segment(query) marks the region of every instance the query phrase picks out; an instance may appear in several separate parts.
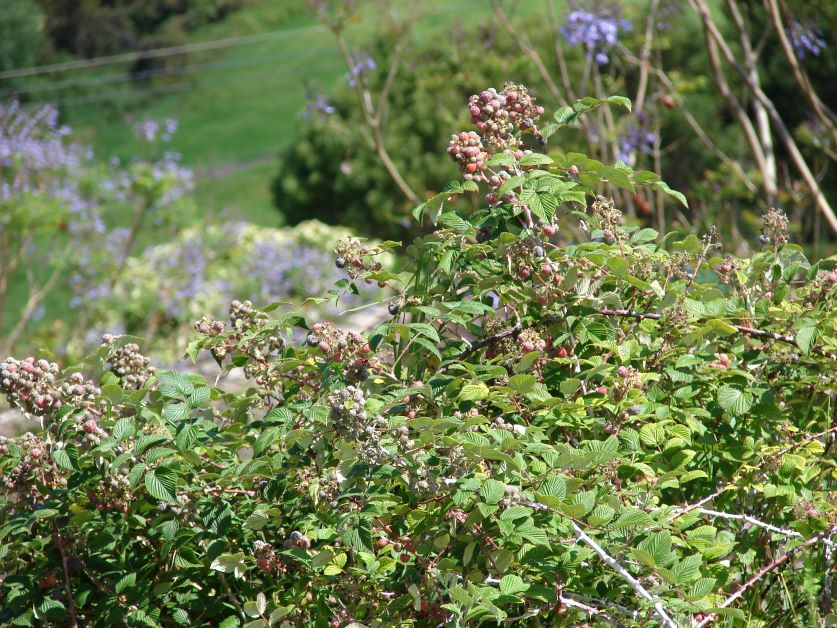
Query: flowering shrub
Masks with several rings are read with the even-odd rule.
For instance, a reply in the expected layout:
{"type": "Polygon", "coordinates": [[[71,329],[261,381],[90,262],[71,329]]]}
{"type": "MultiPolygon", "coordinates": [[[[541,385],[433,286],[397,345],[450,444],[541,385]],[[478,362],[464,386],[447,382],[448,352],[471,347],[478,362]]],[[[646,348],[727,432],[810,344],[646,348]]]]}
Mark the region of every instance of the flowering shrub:
{"type": "Polygon", "coordinates": [[[625,98],[586,99],[544,121],[535,108],[527,118],[511,117],[509,93],[526,94],[521,86],[509,85],[486,100],[503,124],[453,139],[453,155],[469,178],[417,207],[413,215],[437,226],[407,248],[411,268],[397,276],[373,261],[385,247],[338,245],[344,271],[392,289],[389,319],[364,336],[287,312],[234,301],[228,320],[202,318],[187,353],[210,352],[224,369],[243,365],[252,387],[237,393],[223,392],[195,375],[150,370],[127,338],[106,338],[100,353],[78,367],[61,370],[47,362],[9,359],[1,368],[3,393],[43,423],[43,431],[0,444],[0,565],[0,620],[21,625],[40,623],[160,625],[471,625],[483,622],[522,622],[545,625],[703,626],[719,618],[815,625],[828,619],[833,584],[835,508],[834,418],[837,274],[834,259],[811,264],[787,238],[787,222],[777,209],[766,216],[762,249],[750,258],[728,256],[715,229],[700,238],[627,226],[604,186],[649,186],[678,197],[652,173],[610,166],[579,154],[553,155],[518,149],[534,138],[549,138],[591,108],[630,104],[625,98]],[[575,217],[585,237],[567,246],[554,245],[558,212],[575,217]],[[451,197],[479,192],[493,195],[467,218],[446,210],[451,197]],[[33,395],[49,396],[49,403],[32,405],[33,395]]]}
{"type": "MultiPolygon", "coordinates": [[[[258,303],[293,302],[299,305],[311,295],[324,295],[342,275],[334,261],[340,256],[331,250],[333,242],[348,235],[345,229],[330,227],[314,221],[307,221],[289,229],[271,229],[244,223],[225,223],[183,230],[172,240],[148,247],[140,254],[126,259],[123,272],[112,286],[96,284],[78,295],[86,309],[95,313],[93,331],[98,333],[115,332],[159,338],[168,358],[181,355],[186,346],[185,337],[195,320],[205,314],[221,316],[232,299],[251,300],[258,303]]],[[[329,318],[361,304],[360,297],[344,289],[329,299],[308,301],[304,309],[308,315],[329,318]]],[[[359,289],[367,300],[374,298],[379,288],[362,283],[359,289]]],[[[81,337],[73,352],[84,351],[86,339],[81,337]]],[[[391,266],[389,255],[385,261],[391,266]]],[[[359,241],[346,239],[359,245],[359,241]]]]}

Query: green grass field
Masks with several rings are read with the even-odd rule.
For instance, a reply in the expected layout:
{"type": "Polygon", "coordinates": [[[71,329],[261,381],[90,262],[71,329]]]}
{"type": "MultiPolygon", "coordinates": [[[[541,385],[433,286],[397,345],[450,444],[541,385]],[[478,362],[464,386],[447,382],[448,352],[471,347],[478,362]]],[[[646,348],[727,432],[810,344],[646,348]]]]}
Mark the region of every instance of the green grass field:
{"type": "MultiPolygon", "coordinates": [[[[225,208],[236,215],[261,224],[276,225],[280,219],[273,208],[269,188],[271,176],[276,172],[279,150],[293,140],[305,106],[307,88],[327,89],[342,78],[346,71],[332,35],[316,23],[304,0],[257,0],[225,20],[195,32],[191,38],[196,42],[270,33],[270,39],[219,50],[195,53],[190,58],[188,71],[143,89],[120,82],[117,86],[104,85],[82,98],[64,98],[61,92],[49,92],[64,100],[63,112],[79,136],[92,143],[98,155],[128,158],[143,150],[125,120],[149,117],[175,117],[181,125],[171,144],[196,171],[199,180],[197,194],[202,205],[214,210],[225,208]]],[[[490,3],[471,0],[449,0],[434,2],[401,1],[393,3],[398,10],[418,11],[414,34],[419,38],[445,36],[453,24],[473,23],[491,15],[490,3]]],[[[347,38],[358,47],[384,25],[378,1],[361,2],[362,17],[348,28],[347,38]]],[[[110,66],[74,73],[84,79],[116,74],[125,66],[110,66]]]]}

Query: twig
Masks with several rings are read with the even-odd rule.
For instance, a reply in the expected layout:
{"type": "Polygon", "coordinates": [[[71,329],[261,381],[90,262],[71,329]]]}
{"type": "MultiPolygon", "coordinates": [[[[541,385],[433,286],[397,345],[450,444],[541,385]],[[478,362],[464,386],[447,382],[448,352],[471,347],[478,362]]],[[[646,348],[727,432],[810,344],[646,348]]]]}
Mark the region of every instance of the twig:
{"type": "Polygon", "coordinates": [[[223,572],[218,572],[219,578],[225,591],[226,596],[232,603],[238,611],[241,617],[246,620],[247,616],[244,611],[241,605],[237,599],[232,592],[227,581],[223,572]]]}
{"type": "Polygon", "coordinates": [[[612,557],[597,543],[583,531],[577,523],[571,521],[572,526],[577,538],[589,546],[598,554],[600,558],[622,577],[637,594],[647,601],[652,602],[655,613],[665,628],[678,628],[678,626],[668,614],[660,601],[650,594],[646,588],[617,561],[612,557]]]}
{"type": "MultiPolygon", "coordinates": [[[[828,533],[823,533],[807,540],[800,545],[790,549],[783,554],[772,561],[758,571],[723,602],[716,607],[719,608],[726,608],[731,605],[739,598],[750,588],[761,580],[766,575],[777,567],[785,562],[801,550],[805,548],[820,542],[828,533]]],[[[717,618],[717,613],[710,613],[699,622],[693,624],[693,628],[701,628],[717,618]]]]}
{"type": "MultiPolygon", "coordinates": [[[[711,516],[720,518],[744,521],[753,525],[781,535],[797,538],[806,538],[802,534],[797,531],[778,527],[768,523],[759,520],[749,515],[724,512],[702,508],[698,508],[698,512],[711,516]]],[[[832,547],[837,545],[827,537],[820,540],[827,546],[832,547]]]]}
{"type": "MultiPolygon", "coordinates": [[[[729,65],[733,67],[742,79],[750,92],[765,108],[775,131],[785,146],[791,159],[813,196],[817,207],[833,231],[837,234],[837,218],[816,179],[774,104],[758,85],[754,83],[747,71],[737,60],[711,16],[706,0],[687,0],[702,20],[709,51],[717,55],[718,48],[729,65]]],[[[718,61],[710,59],[713,66],[718,61]]]]}
{"type": "Polygon", "coordinates": [[[54,539],[58,548],[61,558],[64,576],[64,586],[67,597],[71,628],[75,628],[78,626],[77,619],[77,611],[73,595],[68,566],[68,562],[66,554],[64,541],[58,529],[57,524],[53,523],[54,539]]]}

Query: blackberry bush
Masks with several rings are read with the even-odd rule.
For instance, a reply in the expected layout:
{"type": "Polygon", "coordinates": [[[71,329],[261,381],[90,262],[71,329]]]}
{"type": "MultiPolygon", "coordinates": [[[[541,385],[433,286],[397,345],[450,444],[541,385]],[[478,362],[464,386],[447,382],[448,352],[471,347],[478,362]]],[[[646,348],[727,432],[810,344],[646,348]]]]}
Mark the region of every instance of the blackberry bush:
{"type": "Polygon", "coordinates": [[[363,336],[280,309],[280,304],[232,303],[229,320],[201,319],[186,354],[211,353],[223,371],[242,366],[248,378],[245,389],[232,393],[191,374],[149,369],[131,338],[112,338],[84,364],[63,370],[46,360],[6,360],[1,388],[11,402],[42,422],[42,431],[0,443],[0,621],[16,625],[426,626],[516,623],[520,625],[685,626],[764,624],[820,625],[831,622],[837,519],[834,452],[837,339],[835,259],[810,262],[787,237],[787,221],[778,209],[766,212],[761,249],[748,259],[725,253],[719,233],[664,235],[628,224],[607,191],[648,186],[683,200],[652,173],[607,165],[581,154],[538,153],[538,138],[548,139],[594,107],[631,105],[625,98],[586,99],[544,121],[521,86],[472,98],[478,129],[455,135],[451,147],[467,178],[416,208],[413,216],[436,226],[405,249],[408,266],[400,273],[375,268],[375,258],[392,243],[366,249],[351,240],[336,247],[344,292],[365,280],[383,285],[391,317],[363,336]],[[468,193],[485,202],[466,218],[447,210],[450,199],[468,193]],[[577,222],[579,238],[559,245],[553,218],[577,222]]]}

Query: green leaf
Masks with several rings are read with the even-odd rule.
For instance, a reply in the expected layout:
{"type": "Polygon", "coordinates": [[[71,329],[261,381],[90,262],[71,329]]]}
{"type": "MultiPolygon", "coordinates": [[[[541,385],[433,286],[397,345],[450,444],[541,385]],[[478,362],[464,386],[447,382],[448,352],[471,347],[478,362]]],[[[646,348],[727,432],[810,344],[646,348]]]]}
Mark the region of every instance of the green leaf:
{"type": "Polygon", "coordinates": [[[498,504],[503,498],[505,494],[505,483],[492,479],[488,479],[483,484],[480,490],[479,494],[483,501],[488,504],[498,504]]]}
{"type": "Polygon", "coordinates": [[[819,333],[815,322],[810,319],[802,319],[796,326],[795,342],[804,353],[808,354],[815,344],[819,333]]]}
{"type": "Polygon", "coordinates": [[[610,527],[614,529],[623,529],[640,526],[649,526],[651,523],[651,519],[648,514],[640,510],[633,508],[629,508],[622,512],[622,513],[619,517],[610,527]]]}
{"type": "Polygon", "coordinates": [[[467,384],[460,390],[459,398],[466,401],[475,401],[485,399],[489,395],[489,390],[486,384],[482,382],[479,382],[475,384],[467,384]]]}
{"type": "Polygon", "coordinates": [[[694,600],[702,598],[709,594],[715,588],[716,578],[700,578],[694,582],[688,592],[687,596],[690,600],[694,600]]]}
{"type": "Polygon", "coordinates": [[[136,582],[136,573],[131,573],[124,576],[116,583],[115,588],[116,593],[120,594],[131,588],[135,586],[136,582]]]}
{"type": "Polygon", "coordinates": [[[176,471],[169,467],[162,466],[148,471],[145,476],[145,486],[149,494],[153,497],[162,501],[175,502],[176,498],[175,494],[177,479],[176,471]]]}
{"type": "Polygon", "coordinates": [[[745,413],[750,410],[754,403],[754,397],[751,393],[729,385],[723,385],[718,390],[718,404],[725,410],[734,415],[740,415],[745,413]]]}
{"type": "Polygon", "coordinates": [[[502,594],[507,595],[514,595],[528,590],[530,585],[526,583],[518,575],[506,575],[501,579],[499,587],[502,594]]]}
{"type": "Polygon", "coordinates": [[[135,424],[133,419],[129,417],[124,417],[126,418],[119,419],[114,426],[112,432],[112,436],[118,443],[134,435],[135,431],[135,424]]]}
{"type": "Polygon", "coordinates": [[[234,554],[223,554],[214,559],[211,565],[210,569],[224,573],[232,573],[235,578],[242,578],[246,572],[247,568],[245,561],[245,555],[242,551],[234,554]]]}

